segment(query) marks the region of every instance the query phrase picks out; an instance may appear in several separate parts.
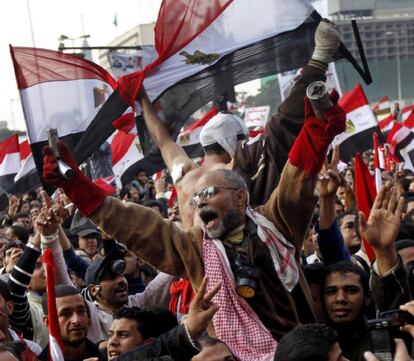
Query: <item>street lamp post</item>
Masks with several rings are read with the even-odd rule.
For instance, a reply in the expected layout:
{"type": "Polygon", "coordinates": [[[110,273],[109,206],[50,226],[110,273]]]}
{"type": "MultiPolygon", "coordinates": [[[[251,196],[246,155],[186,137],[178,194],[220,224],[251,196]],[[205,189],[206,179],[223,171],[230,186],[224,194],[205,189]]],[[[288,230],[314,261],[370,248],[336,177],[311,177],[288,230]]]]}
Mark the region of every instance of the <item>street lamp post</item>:
{"type": "Polygon", "coordinates": [[[390,31],[385,33],[388,36],[394,36],[396,43],[397,55],[396,53],[397,61],[397,72],[398,90],[398,98],[399,102],[401,102],[402,96],[401,76],[401,72],[400,55],[399,34],[398,32],[390,31]]]}

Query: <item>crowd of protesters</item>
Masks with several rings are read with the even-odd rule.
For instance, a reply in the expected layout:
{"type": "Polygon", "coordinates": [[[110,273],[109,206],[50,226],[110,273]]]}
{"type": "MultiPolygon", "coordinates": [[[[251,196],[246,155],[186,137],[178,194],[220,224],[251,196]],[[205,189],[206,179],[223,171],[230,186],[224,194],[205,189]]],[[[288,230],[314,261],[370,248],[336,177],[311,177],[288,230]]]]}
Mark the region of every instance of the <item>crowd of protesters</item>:
{"type": "MultiPolygon", "coordinates": [[[[73,179],[65,179],[57,170],[55,157],[49,147],[44,150],[44,180],[58,187],[51,197],[42,189],[9,197],[9,205],[0,215],[0,360],[52,360],[48,297],[43,253],[52,253],[55,266],[55,300],[64,360],[193,360],[197,361],[266,360],[389,360],[410,360],[414,330],[413,272],[414,256],[414,173],[394,166],[382,175],[384,185],[377,195],[368,218],[358,210],[355,193],[354,162],[338,167],[341,152],[335,147],[329,160],[325,157],[332,139],[345,129],[345,113],[337,104],[337,94],[330,94],[334,107],[318,119],[304,94],[306,87],[315,80],[324,80],[327,66],[339,45],[339,36],[333,24],[323,21],[315,34],[315,52],[289,96],[280,106],[257,142],[247,142],[243,122],[231,114],[219,114],[203,131],[200,139],[206,154],[201,166],[195,164],[169,136],[142,90],[140,100],[149,131],[160,149],[167,167],[155,181],[141,169],[129,185],[112,193],[95,184],[81,172],[65,143],[59,143],[61,159],[74,169],[73,179]],[[374,331],[382,332],[379,343],[374,331]]],[[[363,153],[363,160],[372,176],[374,172],[373,152],[363,153]]]]}

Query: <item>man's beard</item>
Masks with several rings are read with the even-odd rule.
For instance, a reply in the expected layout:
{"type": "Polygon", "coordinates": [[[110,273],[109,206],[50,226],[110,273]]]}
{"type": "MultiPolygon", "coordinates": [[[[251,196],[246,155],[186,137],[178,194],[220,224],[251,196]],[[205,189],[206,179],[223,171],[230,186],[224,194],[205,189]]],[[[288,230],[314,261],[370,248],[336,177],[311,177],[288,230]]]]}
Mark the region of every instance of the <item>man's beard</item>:
{"type": "Polygon", "coordinates": [[[83,343],[84,343],[86,339],[86,335],[85,337],[73,340],[69,339],[70,338],[62,337],[62,339],[63,343],[71,347],[75,347],[79,346],[83,343]]]}
{"type": "Polygon", "coordinates": [[[230,209],[226,215],[221,219],[219,224],[217,228],[213,230],[206,230],[206,232],[209,238],[214,239],[220,239],[221,237],[226,235],[239,226],[240,226],[240,221],[241,213],[235,209],[230,209]]]}

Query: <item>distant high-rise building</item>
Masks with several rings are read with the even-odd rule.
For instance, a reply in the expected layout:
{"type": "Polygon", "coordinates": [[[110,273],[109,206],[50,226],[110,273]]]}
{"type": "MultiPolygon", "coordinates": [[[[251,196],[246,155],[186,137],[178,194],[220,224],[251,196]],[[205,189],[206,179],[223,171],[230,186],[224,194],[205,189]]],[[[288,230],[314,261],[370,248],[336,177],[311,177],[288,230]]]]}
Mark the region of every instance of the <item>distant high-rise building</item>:
{"type": "MultiPolygon", "coordinates": [[[[401,98],[408,101],[414,98],[414,76],[412,70],[414,66],[414,0],[327,0],[327,7],[329,16],[339,27],[341,34],[341,39],[356,59],[361,61],[351,25],[351,19],[356,19],[364,48],[374,81],[372,85],[365,89],[372,102],[384,95],[389,95],[392,99],[397,99],[399,95],[398,87],[401,86],[401,98]],[[398,80],[397,69],[399,59],[400,79],[398,80]]],[[[349,72],[348,67],[339,65],[338,74],[342,82],[348,83],[349,87],[353,86],[353,81],[359,79],[349,72]]]]}

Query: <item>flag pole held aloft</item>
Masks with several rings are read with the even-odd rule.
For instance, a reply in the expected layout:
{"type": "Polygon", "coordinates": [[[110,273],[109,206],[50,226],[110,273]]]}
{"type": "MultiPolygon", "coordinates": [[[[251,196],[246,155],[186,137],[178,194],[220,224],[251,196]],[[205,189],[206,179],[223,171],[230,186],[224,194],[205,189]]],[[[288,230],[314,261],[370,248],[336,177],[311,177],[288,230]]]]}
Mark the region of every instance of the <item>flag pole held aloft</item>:
{"type": "Polygon", "coordinates": [[[315,114],[318,118],[325,119],[324,112],[330,110],[333,106],[332,102],[331,102],[326,84],[322,81],[315,81],[310,84],[306,90],[306,94],[310,101],[315,114]]]}
{"type": "Polygon", "coordinates": [[[64,162],[60,159],[60,154],[57,145],[58,139],[59,141],[58,133],[56,128],[51,128],[47,130],[48,142],[54,154],[57,159],[58,168],[60,173],[67,179],[71,179],[73,177],[74,173],[74,172],[71,167],[70,167],[64,162]]]}

